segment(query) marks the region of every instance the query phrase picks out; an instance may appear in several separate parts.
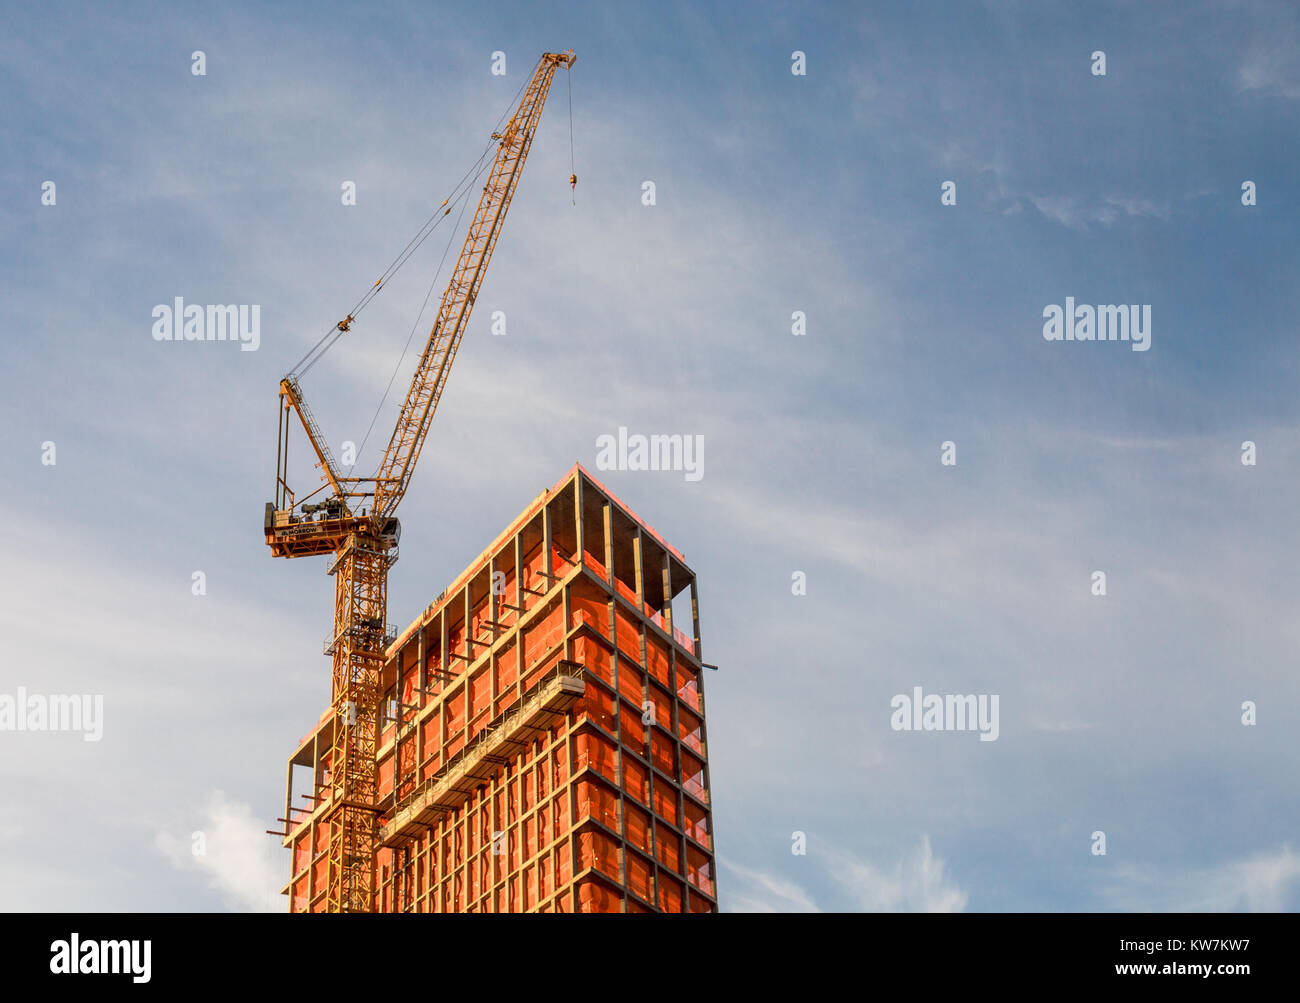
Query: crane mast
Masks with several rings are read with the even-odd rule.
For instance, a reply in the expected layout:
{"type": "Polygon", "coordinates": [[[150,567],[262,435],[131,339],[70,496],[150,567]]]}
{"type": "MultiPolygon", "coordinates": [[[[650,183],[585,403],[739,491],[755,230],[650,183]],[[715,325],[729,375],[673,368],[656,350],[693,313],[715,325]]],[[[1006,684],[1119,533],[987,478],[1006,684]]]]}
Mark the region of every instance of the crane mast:
{"type": "MultiPolygon", "coordinates": [[[[376,476],[367,478],[343,477],[293,375],[281,380],[275,502],[266,504],[264,531],[273,556],[294,557],[333,554],[330,572],[335,578],[334,630],[325,652],[332,656],[332,727],[325,818],[329,834],[326,910],[333,912],[372,912],[378,809],[376,755],[381,726],[380,679],[390,632],[386,624],[388,571],[396,560],[401,528],[393,513],[406,491],[516,189],[556,70],[571,67],[577,57],[571,51],[543,54],[516,111],[501,133],[493,134],[499,145],[476,211],[376,476]],[[299,502],[287,483],[287,449],[291,410],[296,413],[313,449],[325,483],[299,502]],[[330,493],[319,503],[303,504],[327,487],[330,493]]],[[[345,332],[352,321],[351,315],[337,326],[345,332]]]]}

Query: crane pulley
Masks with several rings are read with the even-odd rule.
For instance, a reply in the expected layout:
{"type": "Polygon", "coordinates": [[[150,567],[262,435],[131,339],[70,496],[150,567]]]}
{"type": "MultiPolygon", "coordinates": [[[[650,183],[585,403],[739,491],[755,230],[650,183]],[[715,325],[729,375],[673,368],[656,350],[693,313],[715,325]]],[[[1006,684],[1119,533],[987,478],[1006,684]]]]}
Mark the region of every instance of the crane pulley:
{"type": "Polygon", "coordinates": [[[530,149],[556,69],[570,69],[577,57],[570,51],[543,54],[514,113],[501,132],[493,134],[497,150],[459,256],[376,474],[370,477],[343,476],[303,396],[298,378],[354,323],[356,315],[461,196],[449,197],[354,308],[281,380],[275,500],[266,504],[263,532],[274,557],[333,555],[330,572],[335,578],[334,632],[326,650],[332,655],[332,726],[324,816],[329,827],[327,911],[372,911],[377,820],[376,752],[380,729],[379,680],[388,639],[386,591],[388,570],[396,560],[401,527],[393,513],[407,490],[530,149]],[[296,413],[326,482],[299,500],[287,483],[289,411],[296,413]],[[330,493],[318,504],[309,500],[327,488],[330,493]]]}

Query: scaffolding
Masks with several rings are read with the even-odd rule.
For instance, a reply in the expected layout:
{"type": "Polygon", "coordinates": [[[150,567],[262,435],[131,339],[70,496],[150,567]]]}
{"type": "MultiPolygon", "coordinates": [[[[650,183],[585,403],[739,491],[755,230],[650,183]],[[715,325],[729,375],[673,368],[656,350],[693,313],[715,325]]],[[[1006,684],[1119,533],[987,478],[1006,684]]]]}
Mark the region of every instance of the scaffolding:
{"type": "MultiPolygon", "coordinates": [[[[375,683],[380,693],[374,780],[375,835],[367,865],[374,890],[372,908],[384,912],[713,912],[717,909],[696,578],[681,555],[578,464],[541,495],[386,649],[375,683]]],[[[292,912],[327,911],[330,807],[340,788],[331,773],[342,746],[333,733],[338,716],[328,709],[288,762],[283,845],[291,851],[291,878],[282,890],[292,912]],[[302,773],[310,789],[294,791],[302,773]]]]}

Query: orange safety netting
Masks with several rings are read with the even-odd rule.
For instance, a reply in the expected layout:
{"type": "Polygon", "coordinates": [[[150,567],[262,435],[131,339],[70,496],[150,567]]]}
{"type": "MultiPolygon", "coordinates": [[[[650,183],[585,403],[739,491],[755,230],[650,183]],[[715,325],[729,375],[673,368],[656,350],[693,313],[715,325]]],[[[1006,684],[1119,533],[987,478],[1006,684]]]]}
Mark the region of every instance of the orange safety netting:
{"type": "Polygon", "coordinates": [[[630,757],[626,757],[623,764],[623,785],[626,793],[644,804],[649,805],[649,771],[630,757]]]}
{"type": "Polygon", "coordinates": [[[574,659],[591,673],[612,686],[612,657],[608,648],[601,642],[586,636],[579,636],[573,642],[574,659]]]}
{"type": "Polygon", "coordinates": [[[461,732],[465,723],[465,692],[463,688],[445,699],[442,706],[445,725],[445,731],[448,738],[461,732]]]}
{"type": "Polygon", "coordinates": [[[615,611],[616,635],[616,642],[620,655],[634,663],[640,664],[641,658],[641,629],[637,621],[620,607],[615,611]]]}
{"type": "Polygon", "coordinates": [[[677,794],[673,790],[660,783],[655,783],[653,792],[654,808],[657,815],[674,825],[678,824],[677,794]]]}
{"type": "Polygon", "coordinates": [[[583,580],[574,583],[570,593],[571,618],[574,626],[586,624],[607,639],[609,638],[609,610],[610,602],[608,596],[600,591],[594,584],[583,580]]]}
{"type": "Polygon", "coordinates": [[[518,678],[518,671],[516,653],[516,643],[513,639],[502,644],[497,651],[496,659],[497,687],[499,696],[505,696],[508,690],[513,689],[518,678]]]}
{"type": "Polygon", "coordinates": [[[635,894],[646,900],[653,900],[651,870],[651,865],[638,855],[629,853],[626,857],[627,865],[627,887],[635,894]]]}
{"type": "Polygon", "coordinates": [[[651,730],[651,760],[653,765],[667,775],[673,777],[677,777],[676,760],[676,751],[674,743],[656,727],[651,730]]]}
{"type": "Polygon", "coordinates": [[[687,801],[684,809],[685,817],[685,823],[684,827],[687,834],[697,842],[706,846],[710,846],[707,827],[707,811],[687,801]]]}
{"type": "Polygon", "coordinates": [[[687,665],[680,663],[677,666],[678,698],[696,711],[701,710],[698,676],[694,669],[687,665]]]}
{"type": "MultiPolygon", "coordinates": [[[[584,696],[577,706],[584,715],[607,731],[614,731],[614,696],[589,682],[584,696]]],[[[585,747],[581,743],[578,747],[578,763],[582,763],[581,754],[585,747]]]]}
{"type": "Polygon", "coordinates": [[[707,893],[712,894],[712,878],[709,860],[704,854],[693,848],[688,848],[687,855],[687,876],[689,881],[698,888],[707,893]]]}
{"type": "Polygon", "coordinates": [[[704,763],[687,751],[683,751],[681,755],[682,764],[681,768],[682,784],[683,788],[692,794],[703,799],[706,791],[704,784],[704,763]]]}
{"type": "Polygon", "coordinates": [[[674,833],[666,825],[656,822],[656,838],[657,857],[662,865],[679,874],[681,873],[680,854],[678,843],[674,833]]]}
{"type": "Polygon", "coordinates": [[[531,671],[539,659],[562,641],[564,633],[564,627],[562,606],[557,603],[549,613],[523,630],[524,662],[526,671],[531,671]]]}
{"type": "Polygon", "coordinates": [[[621,907],[620,896],[597,880],[587,880],[579,883],[578,890],[579,911],[587,913],[619,912],[621,907]]]}
{"type": "Polygon", "coordinates": [[[661,873],[659,877],[659,908],[666,912],[680,912],[682,906],[683,886],[681,882],[661,873]]]}
{"type": "Polygon", "coordinates": [[[648,854],[651,852],[651,840],[650,817],[648,813],[630,804],[624,803],[624,815],[627,842],[648,854]]]}
{"type": "Polygon", "coordinates": [[[612,838],[601,832],[589,831],[579,833],[576,838],[578,848],[580,869],[593,868],[612,877],[616,881],[620,881],[618,843],[612,838]]]}
{"type": "Polygon", "coordinates": [[[637,709],[631,709],[625,704],[621,704],[620,711],[621,736],[624,744],[643,755],[646,737],[641,712],[637,709]]]}
{"type": "Polygon", "coordinates": [[[698,753],[702,753],[703,749],[702,741],[703,737],[702,720],[684,708],[678,708],[678,727],[679,735],[684,745],[698,753]]]}
{"type": "Polygon", "coordinates": [[[671,689],[669,674],[670,665],[668,648],[660,641],[647,635],[646,644],[646,663],[650,675],[665,686],[671,689]]]}
{"type": "Polygon", "coordinates": [[[576,786],[577,819],[591,818],[617,832],[618,826],[618,802],[616,796],[599,784],[580,780],[576,786]]]}
{"type": "Polygon", "coordinates": [[[618,688],[621,695],[632,703],[639,711],[642,706],[644,691],[644,676],[636,667],[636,662],[624,656],[621,651],[617,666],[618,688]]]}

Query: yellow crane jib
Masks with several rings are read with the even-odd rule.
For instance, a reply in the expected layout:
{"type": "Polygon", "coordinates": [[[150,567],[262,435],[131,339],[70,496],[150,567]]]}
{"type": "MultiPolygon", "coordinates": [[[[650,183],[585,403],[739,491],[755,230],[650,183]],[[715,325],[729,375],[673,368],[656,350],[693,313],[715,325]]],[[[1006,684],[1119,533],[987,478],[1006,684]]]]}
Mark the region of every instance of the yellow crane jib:
{"type": "MultiPolygon", "coordinates": [[[[401,528],[393,513],[408,487],[529,152],[556,69],[573,67],[575,53],[543,53],[518,105],[498,139],[497,150],[454,269],[376,474],[370,477],[342,476],[321,430],[306,403],[296,375],[285,376],[280,385],[275,499],[265,507],[264,534],[274,556],[289,558],[325,554],[333,556],[329,570],[335,580],[334,629],[326,650],[331,654],[333,723],[330,742],[328,782],[320,793],[329,834],[326,910],[361,913],[374,907],[377,816],[376,752],[381,720],[379,680],[389,633],[386,619],[388,570],[396,559],[401,528]],[[289,486],[287,467],[289,412],[294,412],[309,441],[324,483],[299,499],[289,486]]],[[[337,337],[350,329],[356,317],[351,313],[336,325],[337,337]]],[[[451,212],[446,200],[439,208],[451,212]]]]}

